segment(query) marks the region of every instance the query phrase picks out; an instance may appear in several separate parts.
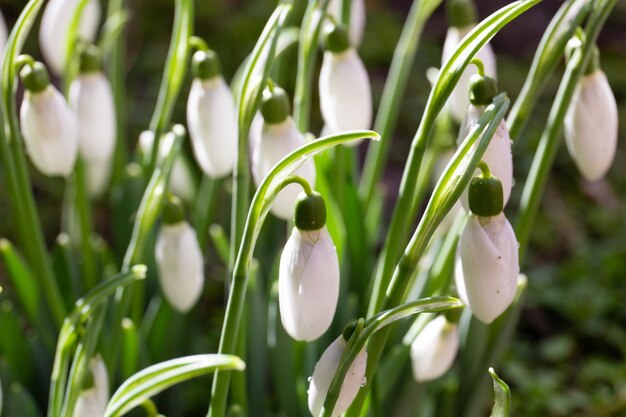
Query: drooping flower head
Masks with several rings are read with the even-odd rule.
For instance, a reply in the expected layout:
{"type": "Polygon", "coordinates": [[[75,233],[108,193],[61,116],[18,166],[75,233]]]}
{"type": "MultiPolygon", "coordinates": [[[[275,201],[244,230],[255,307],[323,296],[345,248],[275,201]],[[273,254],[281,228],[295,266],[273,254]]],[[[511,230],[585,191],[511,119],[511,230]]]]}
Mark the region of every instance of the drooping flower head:
{"type": "MultiPolygon", "coordinates": [[[[290,114],[290,105],[286,92],[278,86],[264,90],[261,111],[264,121],[260,140],[252,153],[252,172],[255,183],[258,186],[275,165],[288,154],[305,144],[304,137],[295,124],[290,114]]],[[[294,216],[294,210],[300,191],[299,185],[291,184],[281,190],[270,209],[272,214],[284,220],[291,220],[294,216]]],[[[309,183],[314,184],[315,180],[315,167],[313,161],[308,160],[293,173],[306,179],[309,183]]]]}
{"type": "Polygon", "coordinates": [[[49,176],[67,176],[72,172],[78,152],[78,141],[76,117],[63,96],[55,87],[50,84],[48,72],[42,62],[36,62],[24,66],[20,72],[20,76],[24,84],[26,90],[20,110],[20,119],[21,129],[27,153],[34,166],[42,173],[49,176]]]}
{"type": "MultiPolygon", "coordinates": [[[[442,57],[442,66],[450,59],[463,39],[476,25],[477,13],[472,0],[447,0],[447,14],[449,22],[449,26],[443,48],[442,57]]],[[[463,72],[458,82],[447,101],[447,106],[452,117],[458,124],[462,121],[469,103],[468,92],[471,75],[476,74],[476,70],[473,66],[468,65],[463,72]]],[[[483,62],[486,74],[495,78],[497,72],[495,55],[490,44],[485,44],[478,52],[475,56],[483,62]]]]}
{"type": "Polygon", "coordinates": [[[412,343],[410,352],[413,374],[416,381],[420,382],[424,382],[436,379],[445,374],[451,367],[458,351],[459,343],[459,335],[458,320],[450,320],[444,315],[439,315],[428,323],[419,334],[412,343]]]}
{"type": "Polygon", "coordinates": [[[235,104],[232,94],[222,75],[219,59],[214,51],[210,50],[194,52],[192,60],[192,73],[194,77],[187,104],[187,120],[194,156],[199,166],[206,175],[212,178],[218,178],[231,174],[235,164],[235,156],[237,144],[237,124],[235,104]]]}
{"type": "Polygon", "coordinates": [[[89,368],[86,383],[76,402],[73,414],[74,417],[103,417],[109,398],[109,381],[107,368],[101,356],[97,353],[89,362],[89,368]]]}
{"type": "Polygon", "coordinates": [[[281,321],[287,333],[296,340],[311,341],[320,337],[330,326],[333,320],[339,296],[339,264],[336,249],[325,225],[326,219],[326,211],[324,199],[317,192],[310,195],[302,194],[297,202],[295,212],[295,226],[286,244],[280,259],[279,281],[279,301],[281,321]]]}
{"type": "Polygon", "coordinates": [[[456,286],[460,297],[480,321],[489,324],[504,312],[514,300],[519,272],[518,245],[513,229],[502,212],[503,204],[503,194],[501,182],[489,173],[487,167],[483,166],[484,172],[483,177],[476,177],[471,180],[469,191],[469,205],[471,212],[466,226],[460,238],[455,272],[456,286]]]}
{"type": "MultiPolygon", "coordinates": [[[[339,366],[342,356],[346,348],[349,335],[345,332],[332,342],[324,352],[316,364],[310,382],[308,393],[308,404],[311,414],[316,417],[320,415],[330,386],[339,366]]],[[[333,417],[338,417],[348,409],[356,397],[360,389],[364,386],[367,361],[367,353],[364,347],[358,354],[350,366],[341,387],[340,392],[331,415],[333,417]]]]}
{"type": "Polygon", "coordinates": [[[155,257],[158,269],[159,280],[163,294],[172,307],[182,313],[188,312],[196,303],[201,296],[204,285],[204,265],[202,252],[199,246],[196,234],[194,230],[185,219],[185,211],[182,201],[174,195],[169,195],[163,209],[163,222],[157,240],[155,257]]]}
{"type": "MultiPolygon", "coordinates": [[[[325,48],[319,81],[320,107],[325,124],[327,133],[336,133],[350,130],[369,129],[372,123],[372,102],[370,82],[366,69],[356,51],[350,44],[347,32],[343,26],[335,24],[330,24],[325,26],[323,35],[325,48]]],[[[350,145],[355,146],[359,141],[352,141],[350,145]]]]}

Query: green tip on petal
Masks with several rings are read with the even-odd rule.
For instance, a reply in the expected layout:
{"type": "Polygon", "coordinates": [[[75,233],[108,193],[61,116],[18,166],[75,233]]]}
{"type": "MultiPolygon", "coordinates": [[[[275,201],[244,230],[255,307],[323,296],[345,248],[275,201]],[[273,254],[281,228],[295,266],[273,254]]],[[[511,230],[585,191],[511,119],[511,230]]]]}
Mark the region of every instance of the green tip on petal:
{"type": "Polygon", "coordinates": [[[192,59],[192,77],[204,80],[210,79],[221,74],[221,64],[219,58],[215,52],[211,50],[202,50],[194,52],[192,59]]]}
{"type": "Polygon", "coordinates": [[[81,51],[80,58],[80,73],[101,72],[102,70],[102,55],[100,50],[97,46],[93,45],[89,45],[81,51]]]}
{"type": "Polygon", "coordinates": [[[325,26],[323,33],[323,39],[324,49],[334,53],[340,53],[350,48],[349,35],[347,30],[345,26],[339,24],[333,23],[325,26]]]}
{"type": "Polygon", "coordinates": [[[482,217],[488,217],[495,216],[501,213],[503,209],[503,188],[499,179],[493,176],[485,178],[481,177],[475,177],[471,180],[468,193],[469,205],[471,212],[482,217]]]}
{"type": "Polygon", "coordinates": [[[166,198],[163,208],[162,213],[163,223],[170,225],[177,224],[185,220],[185,209],[184,204],[180,198],[173,194],[169,194],[166,198]]]}
{"type": "Polygon", "coordinates": [[[319,230],[326,224],[326,211],[325,202],[322,196],[319,193],[315,192],[310,195],[302,194],[296,203],[295,214],[295,226],[301,230],[319,230]]]}
{"type": "Polygon", "coordinates": [[[37,93],[46,89],[50,83],[49,74],[44,64],[40,62],[36,62],[32,65],[27,65],[22,68],[20,72],[20,76],[27,90],[33,93],[37,93]]]}
{"type": "Polygon", "coordinates": [[[448,0],[446,6],[446,12],[450,27],[458,27],[456,28],[465,27],[475,24],[477,19],[477,12],[474,3],[470,0],[448,0]]]}
{"type": "Polygon", "coordinates": [[[291,108],[289,98],[285,90],[277,86],[276,86],[271,89],[266,89],[263,94],[261,109],[262,115],[266,123],[273,124],[282,123],[291,114],[291,108]]]}
{"type": "Polygon", "coordinates": [[[498,93],[497,81],[494,78],[487,75],[482,76],[478,74],[474,74],[470,79],[470,102],[474,105],[487,105],[491,103],[493,99],[498,93]]]}

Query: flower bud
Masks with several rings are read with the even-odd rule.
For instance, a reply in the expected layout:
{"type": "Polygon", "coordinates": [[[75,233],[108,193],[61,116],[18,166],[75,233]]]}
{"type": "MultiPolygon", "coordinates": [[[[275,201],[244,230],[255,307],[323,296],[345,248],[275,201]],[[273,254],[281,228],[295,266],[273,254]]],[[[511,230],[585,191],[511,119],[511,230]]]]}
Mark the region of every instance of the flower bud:
{"type": "MultiPolygon", "coordinates": [[[[348,46],[340,51],[336,46],[342,42],[333,42],[333,46],[324,53],[319,82],[320,107],[323,118],[329,133],[336,133],[351,130],[370,129],[372,121],[372,102],[370,82],[366,69],[358,54],[354,48],[348,46]]],[[[332,39],[333,32],[329,32],[326,39],[332,39]]],[[[360,141],[352,141],[352,147],[360,141]]]]}
{"type": "Polygon", "coordinates": [[[156,245],[156,253],[155,257],[158,269],[159,280],[163,294],[174,309],[182,313],[188,312],[196,303],[201,296],[204,284],[204,269],[203,256],[195,232],[185,219],[182,203],[177,197],[172,196],[163,208],[163,223],[160,229],[156,245]]]}
{"type": "MultiPolygon", "coordinates": [[[[349,40],[351,45],[357,48],[361,45],[364,33],[366,21],[366,9],[364,0],[351,0],[350,17],[349,40]]],[[[326,11],[336,20],[339,21],[341,17],[342,1],[340,0],[330,0],[326,11]]]]}
{"type": "Polygon", "coordinates": [[[86,176],[86,189],[90,198],[97,199],[103,195],[107,189],[111,176],[113,161],[112,155],[111,158],[105,159],[98,159],[90,161],[84,165],[86,176]]]}
{"type": "Polygon", "coordinates": [[[76,402],[73,414],[74,417],[99,417],[103,416],[109,399],[109,381],[107,369],[102,357],[98,354],[91,359],[89,363],[89,369],[87,377],[87,385],[80,394],[76,402]]]}
{"type": "Polygon", "coordinates": [[[71,107],[76,112],[78,125],[79,151],[81,156],[88,164],[94,161],[110,160],[115,148],[116,136],[116,121],[115,106],[111,86],[108,79],[101,70],[94,67],[93,56],[86,57],[84,52],[81,62],[83,69],[95,69],[82,72],[71,84],[69,94],[71,107]]]}
{"type": "Polygon", "coordinates": [[[48,82],[47,73],[41,63],[37,63],[32,66],[28,65],[21,70],[20,75],[24,81],[26,90],[20,110],[20,122],[26,150],[34,166],[42,173],[49,176],[67,176],[72,172],[78,152],[78,141],[76,117],[59,91],[48,82]]]}
{"type": "Polygon", "coordinates": [[[339,295],[339,264],[336,249],[325,225],[326,213],[323,200],[319,194],[301,197],[296,208],[296,224],[281,256],[279,274],[279,301],[281,320],[287,333],[296,340],[311,341],[320,337],[330,326],[334,317],[339,295]]]}
{"type": "MultiPolygon", "coordinates": [[[[80,0],[50,0],[44,10],[42,18],[39,37],[41,50],[45,60],[55,74],[61,74],[64,69],[66,56],[67,40],[67,33],[73,17],[80,0]]],[[[77,33],[79,37],[90,42],[94,40],[97,31],[100,18],[100,5],[98,0],[90,0],[83,9],[77,33]]]]}
{"type": "MultiPolygon", "coordinates": [[[[468,65],[464,70],[460,77],[458,82],[448,99],[447,106],[452,117],[458,123],[462,122],[467,108],[470,103],[469,94],[471,76],[478,72],[474,65],[468,65]]],[[[448,30],[443,48],[442,59],[442,67],[449,60],[456,51],[462,39],[475,27],[475,23],[471,23],[462,27],[451,26],[448,30]]],[[[490,44],[485,44],[478,52],[475,57],[482,61],[486,74],[495,78],[497,72],[495,55],[490,44]]]]}
{"type": "MultiPolygon", "coordinates": [[[[265,119],[262,130],[260,141],[253,150],[252,157],[252,172],[255,183],[258,186],[275,165],[287,155],[305,144],[304,138],[291,117],[285,113],[283,106],[278,106],[273,97],[283,95],[285,91],[275,86],[272,92],[266,92],[261,111],[272,120],[279,122],[273,123],[265,119]]],[[[285,220],[293,219],[295,204],[300,192],[300,186],[291,183],[279,192],[270,210],[276,216],[285,220]]],[[[308,160],[292,173],[306,179],[309,183],[314,184],[315,180],[315,167],[313,161],[308,160]]]]}
{"type": "Polygon", "coordinates": [[[618,131],[618,114],[616,101],[604,72],[599,68],[591,73],[582,77],[573,96],[566,114],[564,122],[565,128],[564,132],[568,151],[582,175],[589,181],[595,181],[603,177],[609,169],[614,159],[617,147],[618,131]]]}
{"type": "Polygon", "coordinates": [[[443,314],[428,323],[412,343],[410,353],[414,378],[419,382],[424,382],[436,379],[442,376],[449,370],[453,363],[457,353],[459,345],[459,335],[458,324],[449,322],[443,314]]]}
{"type": "Polygon", "coordinates": [[[518,245],[513,229],[503,213],[489,217],[483,217],[473,214],[469,216],[468,222],[460,238],[455,271],[456,286],[460,297],[478,319],[484,323],[489,324],[504,312],[510,305],[515,297],[519,272],[518,245]]]}
{"type": "MultiPolygon", "coordinates": [[[[311,414],[316,417],[320,415],[327,394],[338,367],[347,344],[342,335],[332,342],[324,352],[316,364],[310,382],[308,393],[308,404],[311,414]]],[[[364,347],[358,354],[349,369],[341,386],[340,392],[331,415],[333,417],[338,417],[347,410],[355,398],[361,388],[365,383],[365,376],[367,360],[367,353],[364,347]]]]}
{"type": "Polygon", "coordinates": [[[230,89],[221,74],[217,56],[211,51],[199,51],[194,54],[194,71],[195,75],[189,95],[187,105],[187,120],[194,156],[199,166],[206,175],[212,178],[218,178],[231,174],[235,164],[238,130],[235,103],[230,89]]]}

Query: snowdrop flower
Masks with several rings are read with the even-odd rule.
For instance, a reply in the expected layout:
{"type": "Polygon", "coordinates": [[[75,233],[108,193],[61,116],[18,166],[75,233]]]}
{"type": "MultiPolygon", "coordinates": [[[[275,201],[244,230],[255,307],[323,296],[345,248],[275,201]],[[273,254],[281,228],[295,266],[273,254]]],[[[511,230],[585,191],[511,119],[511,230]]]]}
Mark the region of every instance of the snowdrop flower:
{"type": "Polygon", "coordinates": [[[80,394],[76,402],[73,414],[74,417],[103,417],[109,397],[109,380],[106,366],[100,355],[96,355],[89,361],[89,371],[91,374],[90,383],[80,394]]]}
{"type": "MultiPolygon", "coordinates": [[[[501,121],[482,158],[482,159],[489,167],[494,176],[498,178],[502,184],[504,196],[504,206],[508,202],[514,182],[513,174],[512,143],[505,120],[501,121]]],[[[484,111],[486,106],[490,104],[494,97],[498,92],[495,79],[486,75],[475,74],[471,77],[470,88],[470,105],[468,106],[466,115],[459,131],[458,142],[462,142],[470,131],[477,123],[484,111]]],[[[462,204],[467,211],[468,207],[467,192],[465,192],[461,199],[462,204]]]]}
{"type": "Polygon", "coordinates": [[[188,312],[196,303],[201,295],[204,284],[204,273],[203,256],[194,230],[185,219],[185,214],[183,203],[176,196],[170,195],[163,209],[163,222],[157,238],[155,259],[157,264],[160,285],[164,296],[174,309],[182,313],[188,312]]]}
{"type": "MultiPolygon", "coordinates": [[[[316,364],[310,382],[308,393],[308,404],[311,414],[316,417],[320,415],[331,383],[336,373],[342,356],[347,344],[345,336],[341,335],[331,343],[322,355],[316,364]]],[[[367,353],[364,347],[358,354],[354,361],[351,365],[342,384],[339,395],[331,415],[334,417],[338,417],[347,410],[355,398],[365,381],[365,376],[367,360],[367,353]]]]}
{"type": "MultiPolygon", "coordinates": [[[[370,129],[372,122],[372,102],[370,82],[364,65],[354,48],[350,46],[345,28],[332,24],[324,28],[325,49],[319,80],[320,110],[329,133],[336,133],[349,130],[370,129]]],[[[352,141],[352,146],[357,145],[360,141],[352,141]]]]}
{"type": "MultiPolygon", "coordinates": [[[[50,0],[47,5],[43,13],[39,37],[40,44],[42,53],[46,61],[54,73],[61,74],[64,68],[67,43],[67,32],[75,11],[79,4],[79,0],[50,0]]],[[[100,15],[100,5],[98,0],[90,0],[84,8],[82,12],[81,19],[78,29],[78,36],[90,42],[94,40],[98,26],[100,15]]]]}
{"type": "Polygon", "coordinates": [[[296,205],[295,216],[295,226],[286,244],[281,256],[279,274],[279,301],[281,321],[287,333],[296,340],[311,341],[320,337],[330,326],[334,317],[339,295],[339,265],[336,249],[325,225],[326,211],[324,199],[316,192],[309,195],[301,194],[296,205]]]}
{"type": "Polygon", "coordinates": [[[4,53],[4,49],[6,45],[7,39],[8,36],[6,23],[3,15],[1,11],[0,12],[0,69],[1,67],[1,57],[3,57],[4,53]]]}
{"type": "MultiPolygon", "coordinates": [[[[175,159],[170,176],[168,187],[171,192],[189,203],[194,201],[195,197],[195,192],[193,175],[182,153],[175,159]]],[[[138,142],[140,151],[145,154],[151,152],[154,140],[154,132],[147,130],[141,133],[138,142]]],[[[158,159],[161,160],[170,152],[172,141],[170,137],[164,136],[159,143],[158,159]]]]}
{"type": "MultiPolygon", "coordinates": [[[[273,87],[273,90],[264,90],[261,110],[264,120],[260,141],[253,151],[252,158],[252,172],[255,183],[258,186],[275,165],[288,154],[305,144],[305,140],[302,134],[298,129],[290,115],[290,105],[285,91],[279,87],[273,87]]],[[[293,218],[295,204],[300,192],[299,186],[295,184],[290,184],[279,192],[270,210],[277,217],[288,221],[293,218]]],[[[315,183],[315,167],[313,161],[308,160],[293,173],[302,177],[310,183],[315,183]]]]}
{"type": "Polygon", "coordinates": [[[600,69],[597,49],[593,60],[590,64],[586,74],[580,80],[566,114],[564,122],[565,127],[564,131],[568,151],[582,175],[589,181],[595,181],[601,179],[607,172],[612,164],[616,153],[618,134],[618,114],[616,101],[604,72],[600,69]]]}
{"type": "Polygon", "coordinates": [[[424,382],[436,379],[442,376],[449,370],[453,363],[457,353],[459,345],[459,333],[458,324],[450,321],[442,314],[428,323],[412,343],[410,353],[414,378],[419,382],[424,382]]]}
{"type": "Polygon", "coordinates": [[[235,103],[230,89],[222,77],[219,60],[214,51],[196,51],[192,60],[192,70],[194,77],[187,104],[187,120],[194,156],[199,166],[206,175],[212,178],[222,177],[231,174],[235,164],[238,130],[235,103]]]}
{"type": "Polygon", "coordinates": [[[21,128],[26,150],[34,166],[42,173],[49,176],[67,176],[72,172],[78,152],[78,138],[75,114],[70,108],[61,93],[50,84],[48,74],[44,65],[38,62],[24,66],[20,72],[26,90],[20,111],[21,128]]]}
{"type": "MultiPolygon", "coordinates": [[[[450,24],[444,43],[442,55],[442,66],[451,58],[461,41],[476,25],[476,11],[473,3],[469,0],[452,0],[447,2],[448,7],[447,12],[450,24]]],[[[468,93],[471,75],[476,74],[476,70],[473,66],[468,65],[463,72],[457,84],[451,94],[447,102],[448,108],[452,117],[456,122],[460,123],[463,119],[466,110],[469,104],[468,93]]],[[[484,64],[486,74],[496,78],[496,61],[494,52],[490,44],[486,44],[478,52],[475,57],[480,59],[484,64]]]]}
{"type": "MultiPolygon", "coordinates": [[[[357,48],[361,45],[364,33],[366,21],[366,15],[365,0],[351,0],[350,15],[349,24],[350,22],[349,35],[350,44],[357,48]]],[[[327,11],[335,20],[340,21],[341,17],[342,0],[330,0],[327,9],[327,11]]]]}
{"type": "Polygon", "coordinates": [[[502,212],[503,203],[502,186],[498,179],[491,176],[486,165],[482,164],[483,178],[477,177],[472,179],[469,191],[469,204],[471,212],[466,226],[460,238],[455,271],[455,278],[459,296],[481,322],[489,324],[504,312],[510,305],[515,297],[519,272],[518,245],[513,229],[502,212]]]}

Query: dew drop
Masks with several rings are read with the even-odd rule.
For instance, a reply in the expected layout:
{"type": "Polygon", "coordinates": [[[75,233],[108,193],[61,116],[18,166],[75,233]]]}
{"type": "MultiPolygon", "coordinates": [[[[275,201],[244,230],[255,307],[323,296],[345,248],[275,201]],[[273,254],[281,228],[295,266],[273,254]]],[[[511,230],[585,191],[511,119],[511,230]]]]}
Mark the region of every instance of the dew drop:
{"type": "Polygon", "coordinates": [[[361,381],[360,387],[362,388],[366,386],[367,384],[367,377],[363,377],[363,379],[361,381]]]}
{"type": "Polygon", "coordinates": [[[312,376],[309,376],[307,379],[308,382],[311,382],[312,380],[312,376]]]}

